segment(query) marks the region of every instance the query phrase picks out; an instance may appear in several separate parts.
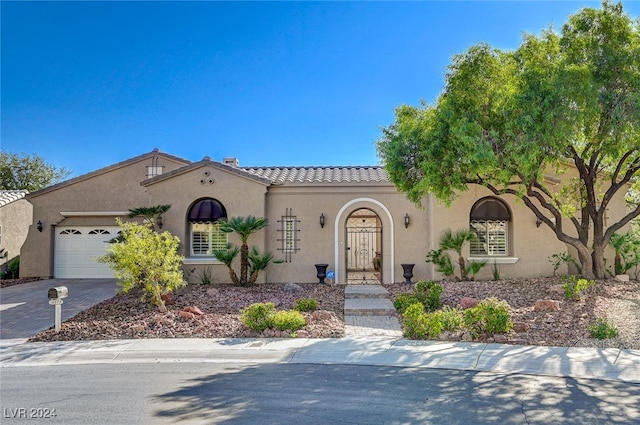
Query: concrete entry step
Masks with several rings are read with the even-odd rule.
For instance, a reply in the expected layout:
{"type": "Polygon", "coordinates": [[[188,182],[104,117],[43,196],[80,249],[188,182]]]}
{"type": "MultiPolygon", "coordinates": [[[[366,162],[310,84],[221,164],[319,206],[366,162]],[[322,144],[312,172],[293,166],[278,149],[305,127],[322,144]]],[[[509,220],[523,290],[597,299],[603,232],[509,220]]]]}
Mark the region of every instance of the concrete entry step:
{"type": "Polygon", "coordinates": [[[347,285],[345,288],[345,299],[362,298],[387,298],[389,294],[387,290],[381,285],[347,285]]]}
{"type": "Polygon", "coordinates": [[[368,315],[375,316],[394,316],[396,311],[392,303],[389,299],[377,298],[347,298],[345,301],[345,306],[344,310],[345,316],[353,315],[354,316],[364,316],[368,315]]]}

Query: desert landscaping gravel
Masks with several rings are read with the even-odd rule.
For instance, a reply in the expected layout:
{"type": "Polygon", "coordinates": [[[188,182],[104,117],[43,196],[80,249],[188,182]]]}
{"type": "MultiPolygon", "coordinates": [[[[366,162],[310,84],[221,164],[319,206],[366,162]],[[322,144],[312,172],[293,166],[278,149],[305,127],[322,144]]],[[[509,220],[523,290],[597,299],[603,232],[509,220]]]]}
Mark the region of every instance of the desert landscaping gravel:
{"type": "MultiPolygon", "coordinates": [[[[40,341],[139,338],[163,338],[286,337],[335,338],[344,337],[344,285],[298,284],[299,290],[293,292],[291,285],[273,284],[260,284],[251,287],[189,285],[176,293],[167,313],[161,313],[155,308],[140,300],[140,294],[119,295],[88,309],[63,323],[61,332],[57,334],[51,329],[39,333],[29,340],[40,341]],[[240,322],[239,309],[256,302],[273,302],[278,309],[291,309],[299,298],[315,298],[319,305],[319,311],[304,314],[308,325],[293,336],[286,332],[267,330],[261,333],[249,330],[240,322]]],[[[508,334],[484,336],[480,341],[516,344],[558,346],[610,347],[640,349],[640,282],[621,282],[612,279],[599,281],[586,292],[579,301],[567,300],[561,287],[562,281],[559,277],[492,281],[440,282],[444,289],[442,296],[443,304],[459,307],[463,297],[479,300],[493,296],[508,302],[515,329],[508,334]],[[589,337],[588,326],[596,322],[596,318],[608,318],[620,332],[616,339],[596,340],[589,337]],[[557,301],[558,310],[536,311],[533,306],[540,300],[557,301]]],[[[385,285],[393,301],[399,292],[412,292],[412,285],[402,284],[385,285]]],[[[448,340],[471,340],[470,336],[461,332],[444,334],[440,338],[448,340]]]]}

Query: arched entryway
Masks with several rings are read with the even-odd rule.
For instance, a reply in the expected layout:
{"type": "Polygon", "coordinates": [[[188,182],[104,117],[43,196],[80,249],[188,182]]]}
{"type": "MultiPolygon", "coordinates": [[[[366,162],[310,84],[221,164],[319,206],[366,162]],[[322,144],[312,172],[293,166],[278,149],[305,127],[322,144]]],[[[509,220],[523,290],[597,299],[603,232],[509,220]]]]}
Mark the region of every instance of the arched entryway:
{"type": "Polygon", "coordinates": [[[360,208],[353,211],[347,218],[345,228],[345,245],[346,283],[352,284],[382,283],[382,261],[383,255],[382,232],[382,223],[378,215],[369,208],[360,208]]]}
{"type": "MultiPolygon", "coordinates": [[[[350,276],[347,271],[349,267],[348,252],[357,248],[346,249],[350,246],[347,236],[347,227],[350,227],[350,223],[358,220],[362,223],[363,216],[375,216],[376,220],[377,234],[375,243],[370,242],[369,246],[375,246],[372,251],[368,247],[369,269],[374,269],[372,274],[376,272],[373,262],[376,256],[376,252],[380,252],[380,266],[379,279],[369,281],[365,279],[364,283],[390,283],[394,281],[394,220],[388,208],[378,200],[364,197],[352,199],[341,207],[337,213],[334,227],[335,243],[335,283],[363,283],[361,269],[359,274],[360,280],[356,281],[357,274],[350,276]],[[348,280],[351,276],[354,280],[348,280]]],[[[370,277],[376,279],[378,275],[370,277]]],[[[362,267],[362,262],[357,263],[362,267]]],[[[367,222],[365,217],[365,226],[367,222]]]]}

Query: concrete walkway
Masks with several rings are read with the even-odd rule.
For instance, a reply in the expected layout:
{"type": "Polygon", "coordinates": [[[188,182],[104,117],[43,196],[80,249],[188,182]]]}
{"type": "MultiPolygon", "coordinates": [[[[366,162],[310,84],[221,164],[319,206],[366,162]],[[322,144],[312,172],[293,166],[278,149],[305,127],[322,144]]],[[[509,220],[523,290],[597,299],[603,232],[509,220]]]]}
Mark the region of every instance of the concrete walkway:
{"type": "Polygon", "coordinates": [[[344,309],[345,319],[345,333],[348,338],[398,338],[402,337],[402,330],[393,305],[389,298],[389,292],[381,285],[346,285],[345,290],[345,305],[344,309]]]}

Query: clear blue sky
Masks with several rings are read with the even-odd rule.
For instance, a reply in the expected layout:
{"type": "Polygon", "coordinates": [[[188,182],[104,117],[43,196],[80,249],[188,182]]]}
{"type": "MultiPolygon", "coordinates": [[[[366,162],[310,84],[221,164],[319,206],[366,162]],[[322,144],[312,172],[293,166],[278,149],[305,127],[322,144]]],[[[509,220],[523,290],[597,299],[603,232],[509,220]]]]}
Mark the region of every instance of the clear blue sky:
{"type": "MultiPolygon", "coordinates": [[[[569,16],[585,6],[600,7],[600,2],[572,1],[502,2],[257,2],[1,2],[1,149],[10,152],[36,154],[79,175],[158,148],[194,162],[207,155],[218,161],[227,156],[238,157],[241,165],[377,165],[375,146],[381,127],[392,123],[394,108],[401,104],[417,105],[421,99],[433,101],[442,89],[444,72],[452,56],[481,41],[505,49],[517,48],[524,32],[537,33],[551,25],[559,29],[569,16]]],[[[632,17],[640,16],[640,1],[625,1],[625,9],[632,17]]]]}

